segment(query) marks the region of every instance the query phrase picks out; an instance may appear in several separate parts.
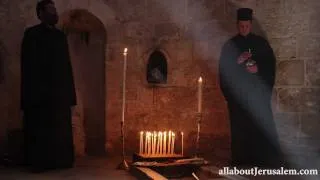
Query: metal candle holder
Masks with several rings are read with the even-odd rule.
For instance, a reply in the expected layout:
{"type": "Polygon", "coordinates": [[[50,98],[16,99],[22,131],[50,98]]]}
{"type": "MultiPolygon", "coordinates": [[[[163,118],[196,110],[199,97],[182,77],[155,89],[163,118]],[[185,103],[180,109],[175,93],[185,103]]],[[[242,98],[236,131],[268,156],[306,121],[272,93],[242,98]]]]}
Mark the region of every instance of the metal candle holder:
{"type": "Polygon", "coordinates": [[[122,113],[121,128],[122,146],[122,162],[118,165],[118,169],[124,170],[128,170],[129,168],[128,164],[125,159],[125,147],[124,130],[124,123],[125,107],[126,101],[125,97],[126,91],[126,78],[127,60],[127,49],[126,47],[123,54],[124,56],[123,78],[122,93],[122,113]]]}
{"type": "Polygon", "coordinates": [[[248,67],[254,66],[256,63],[256,61],[255,61],[250,58],[250,59],[247,60],[246,65],[248,67]]]}
{"type": "Polygon", "coordinates": [[[199,153],[200,147],[199,143],[201,142],[199,142],[200,138],[200,130],[202,118],[202,114],[203,113],[199,112],[197,114],[197,132],[196,147],[196,153],[195,157],[199,157],[199,153]]]}
{"type": "MultiPolygon", "coordinates": [[[[246,63],[247,68],[248,67],[251,67],[255,65],[256,64],[256,60],[255,62],[252,58],[249,58],[246,63]]],[[[251,50],[251,48],[249,48],[248,52],[251,53],[252,53],[251,50]]]]}

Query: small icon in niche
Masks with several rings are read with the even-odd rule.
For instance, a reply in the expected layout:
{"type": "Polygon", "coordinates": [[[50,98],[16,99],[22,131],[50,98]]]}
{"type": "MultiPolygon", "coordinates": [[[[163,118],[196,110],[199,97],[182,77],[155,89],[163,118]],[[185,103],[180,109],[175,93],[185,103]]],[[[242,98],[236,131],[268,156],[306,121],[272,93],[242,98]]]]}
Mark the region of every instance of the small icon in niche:
{"type": "Polygon", "coordinates": [[[167,81],[167,62],[165,57],[162,52],[158,51],[156,51],[152,53],[149,58],[147,68],[147,79],[148,83],[159,84],[165,84],[167,81]]]}

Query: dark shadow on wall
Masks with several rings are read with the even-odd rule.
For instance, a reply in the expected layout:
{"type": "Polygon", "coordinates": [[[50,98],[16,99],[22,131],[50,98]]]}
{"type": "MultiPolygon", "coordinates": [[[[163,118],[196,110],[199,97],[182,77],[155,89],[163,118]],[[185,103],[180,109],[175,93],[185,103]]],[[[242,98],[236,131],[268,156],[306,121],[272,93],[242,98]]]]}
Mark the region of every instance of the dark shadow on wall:
{"type": "Polygon", "coordinates": [[[267,36],[265,32],[260,25],[257,19],[256,19],[254,16],[252,25],[253,31],[254,33],[261,36],[269,41],[267,38],[267,36]]]}
{"type": "Polygon", "coordinates": [[[0,42],[0,85],[4,83],[5,75],[5,57],[6,51],[4,47],[2,42],[0,42]]]}

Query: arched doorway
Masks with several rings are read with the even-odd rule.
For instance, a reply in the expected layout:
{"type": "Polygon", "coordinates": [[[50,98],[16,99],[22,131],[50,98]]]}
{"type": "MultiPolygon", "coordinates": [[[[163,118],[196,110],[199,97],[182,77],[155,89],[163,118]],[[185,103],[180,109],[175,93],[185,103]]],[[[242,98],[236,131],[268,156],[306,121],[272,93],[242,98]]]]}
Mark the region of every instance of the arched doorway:
{"type": "Polygon", "coordinates": [[[104,26],[100,20],[91,13],[86,10],[76,9],[67,12],[61,15],[60,19],[59,26],[66,34],[68,38],[69,48],[74,73],[75,83],[77,94],[77,99],[78,103],[73,116],[73,129],[75,150],[76,156],[93,155],[105,155],[105,108],[105,57],[106,35],[104,26]]]}

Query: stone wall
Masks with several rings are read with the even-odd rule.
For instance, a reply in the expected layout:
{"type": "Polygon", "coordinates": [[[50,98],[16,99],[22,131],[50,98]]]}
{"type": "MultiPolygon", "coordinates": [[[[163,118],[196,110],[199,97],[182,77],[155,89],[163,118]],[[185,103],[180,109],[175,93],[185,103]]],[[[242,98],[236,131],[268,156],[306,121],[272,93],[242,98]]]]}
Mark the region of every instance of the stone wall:
{"type": "Polygon", "coordinates": [[[316,167],[315,164],[319,164],[319,153],[320,147],[318,130],[320,126],[319,121],[320,110],[319,87],[317,83],[319,76],[319,42],[317,41],[320,31],[315,27],[319,25],[319,21],[315,18],[317,13],[316,10],[319,5],[319,1],[261,1],[257,4],[262,26],[277,56],[277,81],[275,91],[275,116],[283,148],[291,162],[316,167]]]}
{"type": "MultiPolygon", "coordinates": [[[[186,136],[186,152],[193,153],[196,130],[195,114],[196,110],[196,81],[199,76],[204,77],[204,118],[202,126],[202,153],[211,158],[219,158],[225,161],[229,158],[229,126],[225,103],[217,84],[217,73],[218,59],[223,42],[236,33],[235,22],[236,8],[241,7],[252,7],[255,12],[254,31],[259,34],[265,36],[270,42],[277,56],[277,82],[274,95],[274,112],[280,135],[283,148],[293,162],[301,164],[317,160],[319,152],[319,134],[317,130],[320,126],[318,121],[320,101],[319,96],[319,41],[319,34],[317,18],[317,10],[320,5],[318,0],[221,0],[217,1],[207,0],[164,0],[160,1],[152,0],[76,0],[56,0],[58,10],[62,13],[75,9],[86,9],[98,18],[105,26],[107,34],[106,57],[106,147],[109,154],[119,153],[121,146],[120,132],[122,67],[123,57],[122,52],[125,47],[129,48],[128,61],[126,126],[126,140],[128,154],[138,150],[138,131],[143,130],[183,130],[186,136]],[[145,75],[148,56],[157,48],[161,49],[166,56],[168,63],[168,84],[162,87],[154,88],[147,85],[145,75]]],[[[19,65],[19,48],[24,28],[37,22],[35,18],[35,6],[34,1],[21,0],[1,1],[0,39],[6,50],[4,61],[5,67],[5,81],[0,86],[0,112],[0,137],[4,137],[6,130],[21,128],[21,120],[19,110],[19,84],[20,80],[19,65]]]]}

